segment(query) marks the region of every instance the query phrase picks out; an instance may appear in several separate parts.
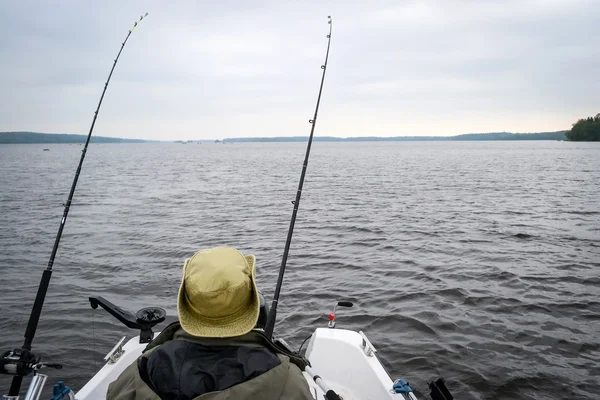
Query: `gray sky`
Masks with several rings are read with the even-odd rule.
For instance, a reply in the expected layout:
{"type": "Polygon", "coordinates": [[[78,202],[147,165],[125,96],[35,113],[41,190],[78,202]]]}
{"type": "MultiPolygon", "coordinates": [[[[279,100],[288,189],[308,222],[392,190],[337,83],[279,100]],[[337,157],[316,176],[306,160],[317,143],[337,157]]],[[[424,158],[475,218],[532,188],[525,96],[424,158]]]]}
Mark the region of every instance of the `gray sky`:
{"type": "Polygon", "coordinates": [[[600,112],[600,0],[564,0],[314,1],[310,0],[250,1],[9,1],[0,1],[0,131],[21,130],[63,133],[87,133],[106,77],[121,43],[132,24],[144,11],[150,14],[133,33],[116,68],[96,125],[95,135],[169,140],[259,136],[292,136],[308,134],[326,48],[327,14],[334,20],[330,59],[316,134],[334,136],[452,135],[462,133],[499,131],[530,132],[568,129],[576,119],[600,112]]]}

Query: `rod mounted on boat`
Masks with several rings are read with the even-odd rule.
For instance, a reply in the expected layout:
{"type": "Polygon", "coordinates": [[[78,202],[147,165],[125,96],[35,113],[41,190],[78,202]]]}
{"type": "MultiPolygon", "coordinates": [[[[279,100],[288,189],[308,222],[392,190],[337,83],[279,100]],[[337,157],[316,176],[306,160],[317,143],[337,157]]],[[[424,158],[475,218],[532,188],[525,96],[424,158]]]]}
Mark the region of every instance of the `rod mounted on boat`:
{"type": "Polygon", "coordinates": [[[304,180],[307,168],[312,142],[314,132],[316,124],[321,97],[327,67],[332,31],[332,21],[331,16],[328,16],[329,32],[327,36],[328,41],[325,61],[321,68],[323,71],[317,101],[313,118],[309,122],[311,125],[311,129],[302,170],[295,200],[292,202],[293,206],[293,210],[284,250],[281,263],[276,287],[271,307],[267,318],[267,322],[265,328],[265,333],[267,337],[272,338],[274,328],[276,319],[278,301],[281,289],[287,260],[298,210],[300,202],[304,180]]]}
{"type": "Polygon", "coordinates": [[[308,366],[306,366],[304,370],[314,381],[324,393],[327,400],[342,400],[342,398],[333,390],[329,387],[325,381],[308,366]]]}
{"type": "Polygon", "coordinates": [[[109,74],[103,90],[91,124],[81,156],[64,209],[63,213],[47,267],[43,272],[27,327],[24,335],[25,339],[22,348],[18,349],[13,352],[7,352],[0,362],[5,367],[0,369],[0,373],[9,373],[14,376],[12,382],[9,392],[9,396],[18,396],[23,377],[27,375],[33,371],[32,363],[37,360],[39,362],[31,352],[32,342],[34,338],[40,318],[44,302],[51,277],[54,262],[62,234],[70,208],[78,180],[98,114],[105,94],[112,75],[123,49],[135,27],[149,14],[145,12],[128,32],[128,33],[120,48],[109,74]],[[6,367],[9,363],[7,357],[8,353],[15,355],[19,355],[17,360],[13,360],[15,365],[14,369],[6,367]],[[6,372],[14,370],[14,373],[6,372]]]}

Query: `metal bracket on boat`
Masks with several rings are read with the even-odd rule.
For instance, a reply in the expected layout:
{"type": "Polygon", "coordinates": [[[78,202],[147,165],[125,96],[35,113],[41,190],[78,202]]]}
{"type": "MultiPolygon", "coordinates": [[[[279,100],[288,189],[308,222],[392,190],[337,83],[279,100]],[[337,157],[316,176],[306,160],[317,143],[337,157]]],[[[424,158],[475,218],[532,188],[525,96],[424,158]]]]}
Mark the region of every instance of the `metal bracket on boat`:
{"type": "Polygon", "coordinates": [[[40,398],[47,379],[47,375],[41,374],[35,374],[33,377],[25,396],[25,400],[37,400],[40,398]]]}
{"type": "Polygon", "coordinates": [[[340,301],[335,304],[332,314],[330,312],[329,317],[328,328],[332,329],[335,328],[336,323],[335,318],[335,316],[336,310],[338,306],[343,307],[352,307],[354,303],[347,301],[340,301]]]}
{"type": "Polygon", "coordinates": [[[361,348],[367,357],[372,357],[377,351],[366,336],[362,331],[359,331],[360,336],[361,335],[362,339],[361,348]]]}
{"type": "Polygon", "coordinates": [[[114,364],[120,357],[124,352],[123,347],[124,341],[125,343],[126,336],[123,336],[120,340],[111,350],[104,358],[104,361],[109,363],[110,364],[114,364]]]}

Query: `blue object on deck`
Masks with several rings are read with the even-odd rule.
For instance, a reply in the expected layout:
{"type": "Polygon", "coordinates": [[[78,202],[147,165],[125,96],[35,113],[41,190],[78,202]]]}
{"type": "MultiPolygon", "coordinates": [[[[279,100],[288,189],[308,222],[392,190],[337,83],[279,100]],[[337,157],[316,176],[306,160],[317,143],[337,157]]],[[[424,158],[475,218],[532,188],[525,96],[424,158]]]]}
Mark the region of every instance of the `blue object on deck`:
{"type": "Polygon", "coordinates": [[[394,382],[393,386],[393,390],[397,393],[407,394],[411,392],[413,392],[408,383],[403,379],[398,379],[394,382]]]}
{"type": "Polygon", "coordinates": [[[66,395],[68,399],[68,395],[71,391],[70,387],[66,386],[65,385],[63,381],[59,381],[58,383],[54,385],[53,390],[53,394],[51,400],[62,400],[66,395]]]}

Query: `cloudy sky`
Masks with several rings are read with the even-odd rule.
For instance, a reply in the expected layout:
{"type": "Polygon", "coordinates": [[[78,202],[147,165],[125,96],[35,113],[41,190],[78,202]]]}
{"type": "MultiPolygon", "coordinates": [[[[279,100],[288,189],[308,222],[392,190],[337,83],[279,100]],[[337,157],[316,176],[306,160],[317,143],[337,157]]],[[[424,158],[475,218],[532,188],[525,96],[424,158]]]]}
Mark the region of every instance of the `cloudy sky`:
{"type": "Polygon", "coordinates": [[[96,125],[95,135],[148,139],[181,140],[235,137],[308,135],[326,48],[327,14],[333,17],[332,46],[317,130],[318,135],[347,136],[450,135],[464,133],[497,131],[530,132],[568,129],[577,118],[600,113],[600,0],[472,0],[314,1],[310,0],[266,1],[35,1],[0,1],[0,131],[22,130],[63,133],[87,133],[99,96],[119,46],[134,21],[145,11],[150,14],[133,33],[118,63],[96,125]]]}

